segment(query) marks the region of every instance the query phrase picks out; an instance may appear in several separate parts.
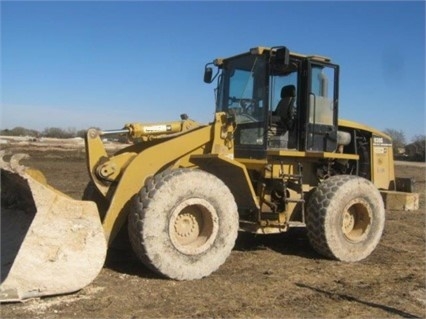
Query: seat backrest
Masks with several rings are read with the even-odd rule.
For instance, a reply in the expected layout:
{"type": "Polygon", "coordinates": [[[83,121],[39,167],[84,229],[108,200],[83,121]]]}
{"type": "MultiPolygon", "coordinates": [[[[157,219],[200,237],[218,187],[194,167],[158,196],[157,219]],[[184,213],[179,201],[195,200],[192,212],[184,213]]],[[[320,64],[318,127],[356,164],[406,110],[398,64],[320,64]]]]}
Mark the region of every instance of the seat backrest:
{"type": "Polygon", "coordinates": [[[281,90],[281,100],[280,100],[274,113],[278,116],[280,116],[282,121],[285,121],[291,117],[290,113],[292,108],[294,107],[294,103],[296,95],[296,87],[293,85],[285,85],[281,90]]]}

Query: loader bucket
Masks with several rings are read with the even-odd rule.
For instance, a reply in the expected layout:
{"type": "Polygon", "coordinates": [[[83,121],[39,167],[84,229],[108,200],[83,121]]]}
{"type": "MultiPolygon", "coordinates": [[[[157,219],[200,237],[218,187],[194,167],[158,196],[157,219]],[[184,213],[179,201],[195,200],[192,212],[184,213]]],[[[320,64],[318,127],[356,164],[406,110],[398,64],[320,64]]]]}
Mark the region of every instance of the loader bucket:
{"type": "Polygon", "coordinates": [[[1,183],[1,269],[0,302],[21,301],[28,298],[62,294],[74,292],[86,286],[96,278],[103,266],[106,256],[107,247],[105,238],[95,202],[75,200],[49,186],[40,172],[28,169],[19,165],[19,160],[26,155],[20,154],[13,155],[8,163],[3,161],[3,153],[0,153],[1,183]]]}

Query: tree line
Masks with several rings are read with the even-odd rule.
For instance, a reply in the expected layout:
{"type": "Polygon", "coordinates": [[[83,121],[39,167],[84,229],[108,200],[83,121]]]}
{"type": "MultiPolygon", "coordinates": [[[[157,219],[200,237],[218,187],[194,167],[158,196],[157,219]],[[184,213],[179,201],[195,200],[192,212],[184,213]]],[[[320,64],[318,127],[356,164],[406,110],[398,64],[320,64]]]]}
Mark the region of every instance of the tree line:
{"type": "Polygon", "coordinates": [[[406,158],[411,160],[422,161],[426,160],[425,152],[426,146],[426,135],[415,135],[408,144],[404,132],[400,130],[390,129],[389,128],[384,130],[384,133],[388,135],[392,138],[394,155],[397,158],[403,159],[406,158]]]}
{"type": "Polygon", "coordinates": [[[22,127],[16,127],[12,129],[3,129],[0,131],[0,135],[7,136],[27,136],[37,138],[43,137],[56,138],[72,138],[79,137],[84,138],[85,134],[86,134],[86,130],[77,130],[74,128],[69,128],[65,129],[54,127],[45,128],[42,132],[39,131],[22,127]]]}
{"type": "MultiPolygon", "coordinates": [[[[414,160],[425,161],[426,135],[417,135],[408,143],[403,131],[392,129],[385,129],[384,132],[392,138],[393,144],[393,149],[395,157],[403,159],[406,158],[414,160]]],[[[56,127],[49,127],[40,132],[40,131],[29,129],[22,127],[16,127],[12,129],[4,129],[0,130],[0,135],[7,136],[28,136],[36,138],[44,137],[57,138],[72,138],[79,137],[84,138],[87,130],[77,130],[74,128],[70,128],[64,129],[56,127]]]]}

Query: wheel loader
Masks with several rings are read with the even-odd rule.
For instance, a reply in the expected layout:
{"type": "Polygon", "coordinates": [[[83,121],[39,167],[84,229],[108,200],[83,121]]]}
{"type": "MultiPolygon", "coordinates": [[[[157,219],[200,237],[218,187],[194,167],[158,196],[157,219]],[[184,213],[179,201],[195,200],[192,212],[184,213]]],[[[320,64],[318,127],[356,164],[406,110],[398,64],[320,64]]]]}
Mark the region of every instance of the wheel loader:
{"type": "Polygon", "coordinates": [[[260,234],[282,233],[292,228],[305,227],[311,245],[323,257],[345,262],[355,262],[368,258],[379,242],[385,225],[385,209],[400,210],[418,210],[418,194],[414,193],[412,180],[395,177],[391,138],[371,127],[339,118],[339,66],[326,57],[290,52],[286,46],[274,47],[255,47],[246,52],[227,58],[219,58],[205,65],[204,82],[215,83],[215,116],[210,124],[200,124],[183,114],[178,121],[159,123],[131,123],[118,130],[88,129],[85,141],[88,172],[90,179],[81,201],[74,200],[49,186],[42,173],[20,165],[19,161],[23,155],[15,154],[7,161],[2,161],[2,239],[1,243],[2,275],[0,294],[2,301],[19,301],[29,298],[74,292],[89,284],[103,267],[107,249],[121,231],[127,232],[132,248],[142,264],[165,277],[177,280],[191,280],[208,276],[222,265],[230,254],[240,230],[260,234]],[[106,151],[103,140],[114,135],[126,135],[132,143],[112,154],[106,151]]]}

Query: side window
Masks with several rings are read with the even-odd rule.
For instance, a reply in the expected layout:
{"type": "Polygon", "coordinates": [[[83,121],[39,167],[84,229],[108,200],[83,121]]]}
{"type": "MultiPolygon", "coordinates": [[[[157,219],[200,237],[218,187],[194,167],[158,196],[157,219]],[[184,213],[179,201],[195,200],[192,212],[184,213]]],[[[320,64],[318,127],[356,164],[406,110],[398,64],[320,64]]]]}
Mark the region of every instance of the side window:
{"type": "Polygon", "coordinates": [[[296,97],[297,95],[297,72],[293,72],[288,74],[282,75],[277,75],[271,76],[271,80],[272,86],[271,84],[270,105],[270,109],[271,111],[275,111],[278,104],[281,99],[281,91],[284,86],[290,85],[294,85],[296,88],[296,97]]]}
{"type": "Polygon", "coordinates": [[[309,102],[310,102],[309,115],[309,122],[314,124],[333,125],[334,115],[334,68],[325,66],[313,65],[311,70],[311,88],[309,102]]]}

